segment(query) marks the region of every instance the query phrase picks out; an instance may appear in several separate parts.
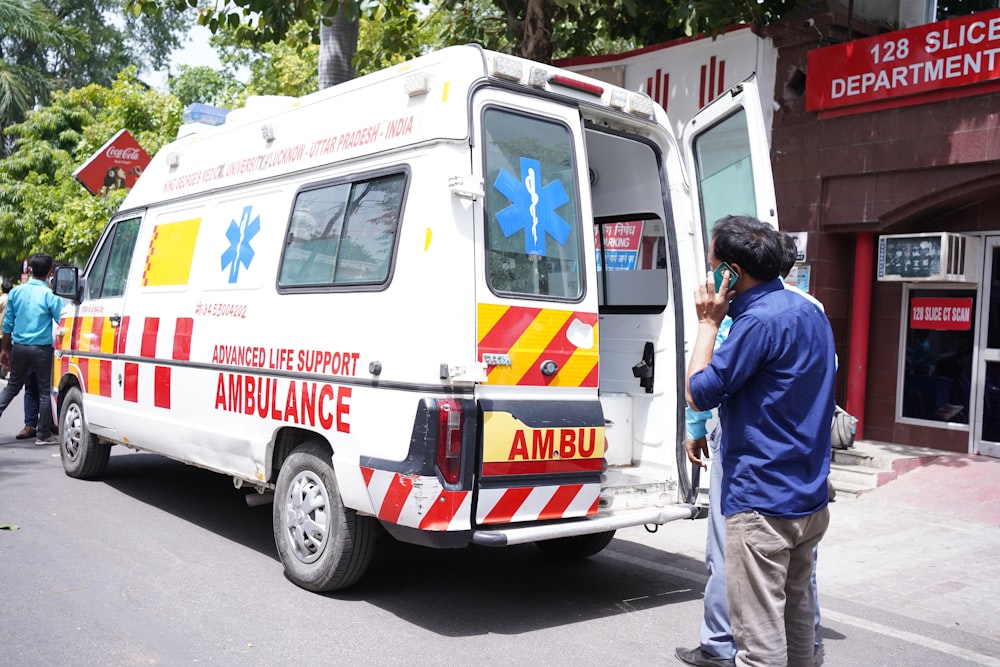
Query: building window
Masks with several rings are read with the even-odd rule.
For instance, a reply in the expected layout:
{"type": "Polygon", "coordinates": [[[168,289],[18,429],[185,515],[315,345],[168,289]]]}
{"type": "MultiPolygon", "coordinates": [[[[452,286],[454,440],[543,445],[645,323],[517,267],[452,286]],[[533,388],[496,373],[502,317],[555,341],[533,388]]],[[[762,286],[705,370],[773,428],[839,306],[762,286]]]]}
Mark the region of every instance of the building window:
{"type": "Polygon", "coordinates": [[[903,378],[900,417],[904,419],[968,426],[970,417],[970,398],[974,333],[973,321],[976,310],[976,294],[974,290],[958,288],[911,288],[905,292],[903,322],[905,346],[902,355],[903,378]]]}

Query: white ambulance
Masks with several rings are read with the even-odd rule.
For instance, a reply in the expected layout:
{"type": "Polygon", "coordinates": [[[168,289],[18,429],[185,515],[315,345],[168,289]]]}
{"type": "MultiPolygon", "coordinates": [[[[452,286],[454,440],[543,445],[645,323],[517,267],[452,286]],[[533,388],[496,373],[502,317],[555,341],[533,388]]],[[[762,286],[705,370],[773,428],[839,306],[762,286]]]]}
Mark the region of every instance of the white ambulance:
{"type": "Polygon", "coordinates": [[[465,46],[443,50],[306,97],[273,99],[230,113],[221,126],[184,127],[179,138],[159,151],[106,229],[85,269],[62,268],[55,290],[72,301],[64,313],[54,372],[62,458],[67,474],[87,479],[104,473],[113,444],[154,453],[227,475],[272,501],[275,542],[289,580],[309,590],[328,591],[352,585],[365,573],[378,534],[433,547],[534,543],[553,555],[583,558],[605,548],[618,528],[665,523],[699,514],[683,451],[685,346],[695,334],[690,302],[696,282],[705,276],[703,210],[774,216],[773,187],[758,98],[752,80],[733,88],[696,120],[682,150],[662,109],[644,95],[541,64],[465,46]]]}

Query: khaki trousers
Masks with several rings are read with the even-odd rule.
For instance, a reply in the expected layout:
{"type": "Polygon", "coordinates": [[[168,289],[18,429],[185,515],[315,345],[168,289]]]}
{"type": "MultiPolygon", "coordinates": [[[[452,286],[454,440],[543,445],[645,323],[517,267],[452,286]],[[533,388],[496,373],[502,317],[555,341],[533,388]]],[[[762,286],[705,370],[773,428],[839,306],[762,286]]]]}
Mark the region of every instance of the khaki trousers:
{"type": "Polygon", "coordinates": [[[742,512],[726,517],[726,557],[727,595],[733,634],[737,646],[736,665],[767,667],[812,667],[815,636],[815,602],[811,581],[814,554],[813,550],[825,533],[829,524],[829,509],[825,508],[811,515],[792,519],[767,516],[753,511],[742,512]]]}

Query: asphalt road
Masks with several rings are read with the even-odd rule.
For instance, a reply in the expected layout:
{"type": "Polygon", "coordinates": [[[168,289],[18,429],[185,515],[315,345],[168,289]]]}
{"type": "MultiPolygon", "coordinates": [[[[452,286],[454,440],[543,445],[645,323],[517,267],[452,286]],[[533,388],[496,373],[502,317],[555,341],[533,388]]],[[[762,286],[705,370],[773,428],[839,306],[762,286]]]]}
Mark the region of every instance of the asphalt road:
{"type": "MultiPolygon", "coordinates": [[[[146,454],[115,451],[102,481],[80,481],[64,476],[57,447],[38,447],[12,437],[21,427],[20,400],[0,420],[0,525],[16,524],[17,530],[0,530],[0,665],[354,665],[680,665],[673,657],[675,647],[696,644],[705,575],[699,550],[705,523],[686,521],[651,534],[640,528],[625,530],[602,554],[572,565],[550,560],[532,545],[500,549],[432,550],[400,544],[383,535],[370,571],[358,586],[340,594],[318,595],[301,590],[284,579],[271,534],[271,506],[249,507],[228,478],[146,454]]],[[[1000,643],[993,639],[824,593],[822,579],[824,665],[1000,665],[1000,643]]]]}

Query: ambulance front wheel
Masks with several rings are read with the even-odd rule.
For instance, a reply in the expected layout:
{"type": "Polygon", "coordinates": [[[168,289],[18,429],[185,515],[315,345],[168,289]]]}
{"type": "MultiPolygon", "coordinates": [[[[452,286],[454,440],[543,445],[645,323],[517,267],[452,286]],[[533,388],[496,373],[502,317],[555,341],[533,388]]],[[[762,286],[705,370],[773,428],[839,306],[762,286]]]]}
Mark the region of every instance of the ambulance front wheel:
{"type": "Polygon", "coordinates": [[[357,582],[367,569],[372,557],[379,526],[372,517],[358,516],[355,511],[344,507],[330,460],[329,449],[317,442],[310,442],[297,447],[283,463],[277,479],[273,510],[273,528],[276,546],[287,578],[304,589],[316,592],[327,592],[346,588],[357,582]]]}
{"type": "Polygon", "coordinates": [[[59,417],[60,453],[65,473],[69,476],[82,479],[90,479],[102,475],[106,469],[109,460],[111,445],[90,434],[84,415],[82,394],[78,388],[72,387],[67,392],[62,404],[59,417]]]}
{"type": "Polygon", "coordinates": [[[547,540],[536,542],[537,546],[548,555],[565,559],[582,559],[596,554],[608,546],[615,534],[615,530],[599,533],[547,540]]]}

